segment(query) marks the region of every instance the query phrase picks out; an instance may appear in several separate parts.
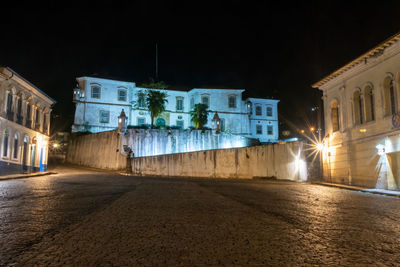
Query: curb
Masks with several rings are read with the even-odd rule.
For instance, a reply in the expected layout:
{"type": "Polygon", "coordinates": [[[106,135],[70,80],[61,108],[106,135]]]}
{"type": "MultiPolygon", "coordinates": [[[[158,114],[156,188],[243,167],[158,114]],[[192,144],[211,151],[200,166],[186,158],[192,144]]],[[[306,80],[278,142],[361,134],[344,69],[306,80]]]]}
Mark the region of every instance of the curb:
{"type": "Polygon", "coordinates": [[[43,176],[47,175],[58,174],[57,172],[43,172],[43,173],[25,174],[26,175],[5,176],[0,176],[0,181],[6,180],[19,179],[35,177],[43,176]]]}
{"type": "Polygon", "coordinates": [[[400,194],[398,194],[387,192],[371,191],[371,189],[364,188],[360,187],[344,185],[337,184],[323,183],[312,183],[314,184],[324,186],[333,187],[341,189],[345,189],[349,190],[356,191],[364,193],[368,193],[372,194],[390,196],[400,198],[400,194]]]}

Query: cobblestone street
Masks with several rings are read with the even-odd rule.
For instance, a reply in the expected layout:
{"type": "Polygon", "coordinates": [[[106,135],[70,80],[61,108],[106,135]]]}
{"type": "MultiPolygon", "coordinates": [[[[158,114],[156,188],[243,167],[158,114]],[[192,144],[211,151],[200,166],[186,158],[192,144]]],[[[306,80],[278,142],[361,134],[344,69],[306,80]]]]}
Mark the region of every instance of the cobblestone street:
{"type": "Polygon", "coordinates": [[[316,185],[279,181],[249,180],[173,179],[128,177],[106,172],[100,172],[76,168],[59,168],[59,174],[25,179],[0,181],[1,196],[0,201],[0,265],[75,265],[79,266],[116,265],[120,266],[233,265],[261,266],[326,265],[400,265],[400,199],[316,185]]]}

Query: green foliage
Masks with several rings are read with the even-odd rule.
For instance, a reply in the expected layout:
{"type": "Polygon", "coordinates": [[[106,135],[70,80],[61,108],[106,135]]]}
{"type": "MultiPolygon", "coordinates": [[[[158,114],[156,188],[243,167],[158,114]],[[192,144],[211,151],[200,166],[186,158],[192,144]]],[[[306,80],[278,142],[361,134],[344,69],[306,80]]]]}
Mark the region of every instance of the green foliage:
{"type": "Polygon", "coordinates": [[[195,104],[194,109],[190,111],[191,118],[191,122],[193,122],[195,126],[196,129],[202,129],[205,124],[207,123],[208,113],[208,109],[207,111],[208,106],[204,104],[195,104]]]}
{"type": "Polygon", "coordinates": [[[168,87],[168,85],[163,81],[155,81],[152,77],[151,79],[150,77],[149,82],[141,84],[140,87],[155,89],[167,89],[168,87]]]}
{"type": "Polygon", "coordinates": [[[88,121],[87,121],[81,126],[83,126],[84,132],[90,132],[91,126],[90,126],[88,121]]]}
{"type": "Polygon", "coordinates": [[[151,124],[153,128],[154,126],[154,118],[155,118],[162,114],[165,110],[165,104],[169,101],[165,98],[167,98],[167,93],[165,92],[153,90],[148,90],[146,96],[146,104],[151,116],[151,124]]]}

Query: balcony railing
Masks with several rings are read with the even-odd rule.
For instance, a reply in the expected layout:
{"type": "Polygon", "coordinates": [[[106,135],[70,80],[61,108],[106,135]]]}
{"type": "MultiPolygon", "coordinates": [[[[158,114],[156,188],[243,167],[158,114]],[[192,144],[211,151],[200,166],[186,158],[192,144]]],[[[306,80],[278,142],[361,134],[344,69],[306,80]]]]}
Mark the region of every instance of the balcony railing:
{"type": "Polygon", "coordinates": [[[17,115],[17,121],[16,122],[21,125],[23,125],[23,117],[19,115],[17,115]]]}
{"type": "Polygon", "coordinates": [[[14,121],[14,112],[13,112],[9,110],[7,110],[7,112],[6,116],[8,120],[13,121],[14,121]]]}
{"type": "Polygon", "coordinates": [[[39,132],[40,132],[41,126],[40,124],[35,124],[35,130],[39,132]]]}
{"type": "Polygon", "coordinates": [[[31,129],[32,127],[32,120],[26,120],[26,124],[25,125],[26,127],[31,129]]]}

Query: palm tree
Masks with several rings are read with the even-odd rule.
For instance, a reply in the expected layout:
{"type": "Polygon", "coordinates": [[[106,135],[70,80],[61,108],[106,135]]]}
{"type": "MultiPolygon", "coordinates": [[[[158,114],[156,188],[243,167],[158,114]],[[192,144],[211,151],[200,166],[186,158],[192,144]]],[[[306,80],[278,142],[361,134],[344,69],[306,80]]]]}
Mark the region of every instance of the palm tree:
{"type": "Polygon", "coordinates": [[[165,92],[153,90],[148,90],[146,96],[146,103],[151,116],[151,123],[152,129],[154,126],[154,118],[158,117],[161,114],[165,111],[165,104],[169,101],[165,98],[167,98],[167,93],[165,92]]]}
{"type": "Polygon", "coordinates": [[[168,85],[163,81],[157,81],[152,78],[149,78],[149,82],[144,83],[139,86],[141,87],[153,89],[167,89],[168,87],[168,85]]]}
{"type": "Polygon", "coordinates": [[[204,104],[195,104],[194,109],[190,111],[191,118],[191,122],[193,122],[195,126],[196,129],[202,129],[203,127],[207,122],[208,112],[207,110],[208,106],[204,104]]]}

